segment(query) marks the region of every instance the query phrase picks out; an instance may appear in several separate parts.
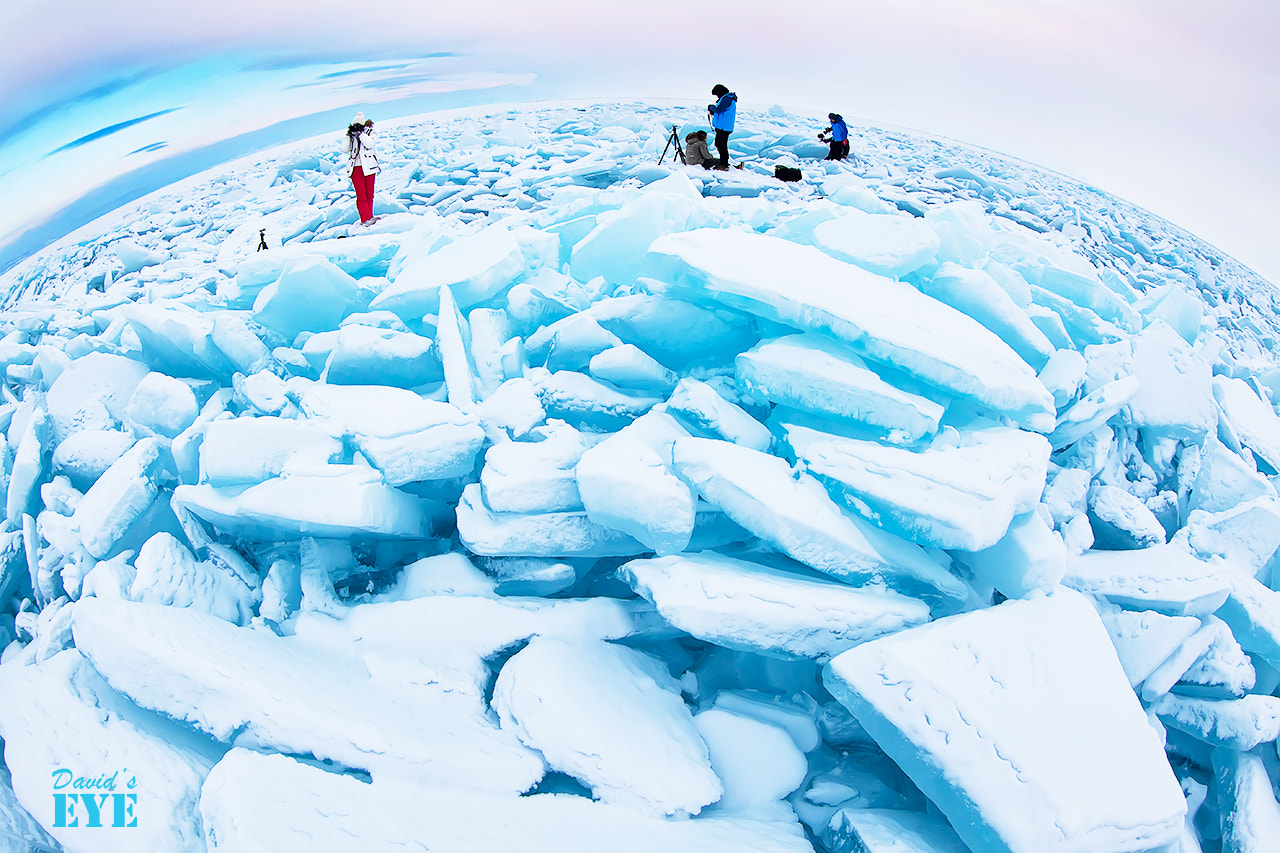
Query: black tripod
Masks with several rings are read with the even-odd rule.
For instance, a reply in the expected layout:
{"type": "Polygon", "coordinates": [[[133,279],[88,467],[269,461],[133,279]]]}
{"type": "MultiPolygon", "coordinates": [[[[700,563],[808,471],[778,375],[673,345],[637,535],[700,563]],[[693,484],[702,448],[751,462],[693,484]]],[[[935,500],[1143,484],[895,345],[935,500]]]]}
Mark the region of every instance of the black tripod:
{"type": "Polygon", "coordinates": [[[674,144],[676,154],[683,165],[687,163],[684,152],[679,140],[677,133],[677,126],[673,124],[670,135],[666,138],[666,145],[658,163],[661,164],[671,146],[674,144]]]}
{"type": "Polygon", "coordinates": [[[269,248],[266,242],[265,237],[265,228],[260,230],[260,240],[256,251],[266,250],[269,248]]]}

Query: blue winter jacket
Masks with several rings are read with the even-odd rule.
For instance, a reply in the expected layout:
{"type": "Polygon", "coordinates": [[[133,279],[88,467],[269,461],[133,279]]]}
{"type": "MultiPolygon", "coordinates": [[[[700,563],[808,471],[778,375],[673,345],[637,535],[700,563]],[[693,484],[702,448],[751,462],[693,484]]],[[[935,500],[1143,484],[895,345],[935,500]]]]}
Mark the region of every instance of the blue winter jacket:
{"type": "Polygon", "coordinates": [[[712,122],[713,129],[733,132],[735,124],[737,95],[731,91],[721,96],[718,101],[712,108],[713,117],[712,122]]]}
{"type": "Polygon", "coordinates": [[[831,123],[832,141],[841,142],[846,141],[849,136],[847,126],[843,119],[831,123]]]}

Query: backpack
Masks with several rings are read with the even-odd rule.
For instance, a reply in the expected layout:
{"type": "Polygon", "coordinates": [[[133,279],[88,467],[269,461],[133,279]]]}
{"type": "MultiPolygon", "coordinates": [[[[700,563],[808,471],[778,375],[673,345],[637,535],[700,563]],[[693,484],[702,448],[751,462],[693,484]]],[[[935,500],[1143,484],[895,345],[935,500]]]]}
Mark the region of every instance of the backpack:
{"type": "Polygon", "coordinates": [[[786,182],[796,182],[802,180],[803,176],[801,170],[797,168],[788,167],[783,165],[776,165],[774,175],[776,179],[786,182]]]}

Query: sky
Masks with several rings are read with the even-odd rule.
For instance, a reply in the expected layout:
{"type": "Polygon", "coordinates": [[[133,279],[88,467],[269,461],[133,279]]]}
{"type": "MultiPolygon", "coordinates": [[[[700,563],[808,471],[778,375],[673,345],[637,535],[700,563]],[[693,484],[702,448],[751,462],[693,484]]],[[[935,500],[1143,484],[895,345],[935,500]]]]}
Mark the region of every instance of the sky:
{"type": "Polygon", "coordinates": [[[0,268],[25,251],[88,214],[145,190],[153,182],[264,146],[339,126],[359,107],[381,118],[478,103],[570,98],[610,100],[644,97],[708,100],[711,85],[723,81],[749,106],[840,112],[851,120],[913,128],[979,145],[1061,171],[1161,215],[1280,284],[1280,156],[1280,7],[1270,0],[966,0],[856,0],[789,7],[775,2],[612,4],[582,0],[469,0],[463,3],[424,3],[420,0],[199,0],[5,0],[0,6],[0,251],[0,268]]]}

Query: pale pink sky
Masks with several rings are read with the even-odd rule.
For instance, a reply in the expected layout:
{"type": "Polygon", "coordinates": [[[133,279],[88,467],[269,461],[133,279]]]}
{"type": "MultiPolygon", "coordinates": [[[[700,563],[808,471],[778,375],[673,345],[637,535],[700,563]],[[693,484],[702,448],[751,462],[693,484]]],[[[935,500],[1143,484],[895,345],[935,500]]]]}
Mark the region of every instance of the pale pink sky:
{"type": "Polygon", "coordinates": [[[449,50],[468,54],[489,71],[533,72],[560,97],[705,97],[712,82],[723,82],[738,91],[743,103],[825,111],[926,130],[999,150],[1073,174],[1184,226],[1280,284],[1280,219],[1273,200],[1280,198],[1280,50],[1280,7],[1270,0],[1224,0],[1215,4],[1174,0],[855,0],[790,4],[761,0],[615,4],[582,0],[471,0],[443,3],[410,0],[118,0],[4,0],[0,7],[0,118],[4,123],[83,89],[112,70],[235,50],[309,55],[402,56],[449,50]]]}

